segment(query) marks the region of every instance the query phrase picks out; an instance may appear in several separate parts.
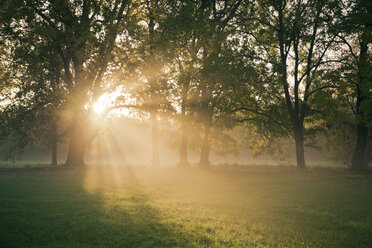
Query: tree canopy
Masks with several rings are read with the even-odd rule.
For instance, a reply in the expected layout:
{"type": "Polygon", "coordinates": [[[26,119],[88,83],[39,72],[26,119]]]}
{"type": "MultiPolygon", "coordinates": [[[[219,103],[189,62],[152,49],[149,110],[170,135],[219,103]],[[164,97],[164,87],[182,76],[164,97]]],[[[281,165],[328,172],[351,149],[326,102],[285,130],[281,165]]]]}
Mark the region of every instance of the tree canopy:
{"type": "Polygon", "coordinates": [[[90,144],[100,132],[94,107],[102,96],[115,94],[115,98],[99,113],[103,119],[114,110],[129,110],[138,118],[149,119],[151,124],[152,150],[151,164],[158,168],[161,162],[159,151],[159,123],[165,119],[176,129],[181,166],[188,166],[188,148],[200,152],[200,167],[209,168],[210,152],[225,154],[238,152],[237,144],[242,141],[247,142],[251,154],[282,153],[283,144],[294,143],[298,169],[306,168],[305,146],[316,148],[328,157],[348,163],[353,170],[365,170],[371,158],[372,98],[371,48],[372,44],[372,4],[367,0],[303,0],[257,0],[247,1],[235,0],[193,1],[124,0],[106,1],[82,0],[67,1],[7,0],[0,11],[0,72],[1,146],[13,152],[32,142],[43,142],[56,149],[59,141],[68,140],[67,167],[84,165],[84,155],[90,144]]]}

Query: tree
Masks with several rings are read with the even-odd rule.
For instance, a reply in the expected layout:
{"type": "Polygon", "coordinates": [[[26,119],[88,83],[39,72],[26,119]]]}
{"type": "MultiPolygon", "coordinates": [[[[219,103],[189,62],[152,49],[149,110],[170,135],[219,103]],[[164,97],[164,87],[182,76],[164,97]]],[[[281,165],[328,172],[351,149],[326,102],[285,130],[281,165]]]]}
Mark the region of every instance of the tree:
{"type": "Polygon", "coordinates": [[[298,168],[305,168],[304,145],[304,134],[306,125],[306,118],[313,113],[308,101],[314,93],[328,87],[334,87],[332,86],[315,84],[315,78],[318,77],[323,65],[331,61],[328,57],[328,51],[334,42],[337,36],[338,31],[333,29],[340,11],[337,1],[294,1],[276,0],[274,1],[258,1],[253,5],[248,5],[246,8],[247,17],[242,18],[245,24],[243,32],[250,35],[254,41],[257,47],[259,59],[269,64],[275,74],[275,78],[276,82],[272,82],[273,88],[278,83],[282,89],[278,94],[283,96],[285,101],[286,107],[291,123],[292,132],[296,146],[296,150],[297,164],[298,168]]]}
{"type": "MultiPolygon", "coordinates": [[[[166,33],[162,26],[164,20],[169,13],[167,11],[168,1],[149,0],[147,1],[141,1],[137,2],[133,19],[130,21],[134,24],[129,31],[128,35],[129,39],[120,41],[117,53],[119,60],[119,64],[125,72],[129,69],[123,65],[129,65],[131,69],[129,74],[124,72],[123,76],[137,83],[129,90],[129,86],[126,91],[130,93],[132,97],[136,99],[136,106],[130,107],[148,116],[151,123],[152,153],[151,160],[152,166],[156,168],[160,166],[159,150],[159,119],[163,114],[172,110],[169,100],[169,91],[172,86],[168,78],[166,64],[167,66],[168,59],[164,52],[164,45],[166,33]]],[[[125,98],[117,106],[125,106],[125,98]]]]}
{"type": "MultiPolygon", "coordinates": [[[[70,136],[69,147],[66,165],[71,166],[79,166],[84,164],[84,154],[87,143],[89,139],[86,126],[90,111],[89,107],[102,93],[106,75],[112,56],[112,51],[115,45],[115,39],[124,27],[123,21],[129,13],[130,2],[125,0],[110,2],[96,2],[87,0],[70,2],[62,0],[58,1],[40,1],[26,0],[24,1],[14,1],[14,5],[9,8],[16,7],[17,12],[16,19],[9,23],[7,34],[16,44],[23,40],[33,40],[42,43],[53,43],[53,52],[63,64],[60,83],[67,91],[65,106],[69,109],[71,116],[70,136]]],[[[32,49],[32,43],[28,49],[32,49]]]]}
{"type": "MultiPolygon", "coordinates": [[[[54,46],[52,42],[38,41],[38,36],[34,34],[26,37],[18,38],[22,41],[16,44],[6,41],[7,47],[4,51],[3,56],[7,66],[5,69],[7,77],[7,92],[2,92],[4,97],[2,100],[3,104],[2,113],[3,122],[2,129],[6,143],[22,151],[27,144],[32,143],[45,142],[47,146],[52,148],[52,164],[57,164],[57,145],[58,139],[57,114],[60,106],[64,99],[65,91],[63,87],[59,84],[62,67],[60,62],[56,56],[54,46]]],[[[13,33],[6,30],[7,25],[12,25],[10,20],[3,22],[2,31],[6,37],[12,38],[17,32],[13,33]]],[[[11,149],[8,155],[12,155],[11,149]]]]}
{"type": "Polygon", "coordinates": [[[224,52],[228,50],[226,46],[227,38],[234,30],[231,25],[231,21],[233,20],[238,9],[242,1],[213,1],[211,2],[203,1],[200,7],[199,18],[199,23],[203,25],[202,33],[199,33],[201,42],[200,62],[201,66],[198,89],[197,93],[199,93],[198,100],[198,111],[201,122],[204,128],[204,133],[203,142],[200,155],[200,166],[204,168],[209,168],[210,140],[211,128],[218,122],[218,117],[224,107],[220,105],[225,97],[228,93],[228,88],[224,87],[228,81],[224,77],[224,73],[220,73],[224,70],[223,66],[226,62],[223,57],[224,52]]]}
{"type": "Polygon", "coordinates": [[[372,14],[372,4],[367,1],[361,1],[356,4],[353,15],[355,21],[355,25],[358,29],[359,37],[359,55],[357,59],[357,73],[358,77],[356,85],[356,110],[357,132],[356,146],[352,162],[351,169],[356,170],[364,170],[366,167],[366,160],[365,156],[368,140],[368,128],[372,122],[372,113],[369,108],[372,104],[371,89],[372,91],[372,74],[371,57],[369,51],[369,46],[372,42],[372,22],[371,18],[372,14]]]}
{"type": "Polygon", "coordinates": [[[368,1],[350,1],[347,6],[350,10],[344,18],[342,23],[340,24],[343,32],[338,35],[341,41],[338,47],[341,52],[340,59],[343,63],[340,64],[340,70],[341,86],[350,89],[352,93],[348,100],[355,116],[356,136],[355,150],[352,157],[351,168],[353,170],[360,171],[365,170],[367,166],[366,157],[366,151],[368,144],[369,134],[368,130],[371,126],[372,120],[372,113],[370,109],[372,102],[371,92],[372,88],[372,68],[370,52],[369,52],[372,41],[372,4],[368,1]]]}
{"type": "Polygon", "coordinates": [[[192,92],[195,91],[198,84],[198,73],[199,69],[197,68],[200,64],[200,59],[198,55],[202,48],[200,36],[202,35],[204,29],[200,25],[201,13],[205,10],[199,4],[192,1],[179,1],[169,5],[170,9],[168,14],[160,26],[163,34],[161,39],[165,42],[164,51],[167,57],[172,61],[170,66],[172,69],[173,76],[169,79],[174,81],[174,90],[172,96],[174,104],[180,109],[180,112],[174,116],[175,120],[179,123],[180,143],[180,157],[179,166],[184,167],[189,166],[188,155],[188,150],[190,135],[190,130],[193,112],[191,98],[192,92]]]}

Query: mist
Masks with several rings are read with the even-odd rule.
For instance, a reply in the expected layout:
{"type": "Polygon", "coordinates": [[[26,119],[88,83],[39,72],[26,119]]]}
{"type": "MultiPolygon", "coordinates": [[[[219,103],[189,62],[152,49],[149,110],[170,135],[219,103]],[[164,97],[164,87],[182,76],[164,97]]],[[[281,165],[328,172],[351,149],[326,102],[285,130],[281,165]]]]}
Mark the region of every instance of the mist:
{"type": "MultiPolygon", "coordinates": [[[[87,150],[85,156],[86,165],[127,165],[145,167],[151,167],[151,123],[145,119],[138,119],[122,116],[121,117],[109,118],[92,141],[87,150]]],[[[238,146],[238,154],[217,155],[212,149],[210,157],[211,164],[220,165],[290,165],[295,165],[296,160],[295,145],[291,143],[285,158],[276,158],[269,154],[263,154],[259,156],[253,156],[247,147],[243,145],[238,146]]],[[[180,137],[177,128],[171,127],[167,124],[162,124],[159,129],[159,147],[160,163],[161,167],[174,167],[178,165],[179,161],[179,147],[180,137]]],[[[24,152],[19,152],[12,157],[11,161],[24,161],[46,163],[50,163],[51,155],[51,149],[42,144],[32,144],[25,147],[24,152]]],[[[306,147],[305,152],[307,161],[311,164],[323,165],[328,164],[334,164],[335,162],[327,158],[317,150],[306,147]]],[[[68,144],[67,142],[60,142],[58,145],[58,160],[61,164],[66,160],[68,144]]],[[[200,152],[198,148],[189,149],[188,157],[191,165],[197,165],[200,158],[200,152]]]]}

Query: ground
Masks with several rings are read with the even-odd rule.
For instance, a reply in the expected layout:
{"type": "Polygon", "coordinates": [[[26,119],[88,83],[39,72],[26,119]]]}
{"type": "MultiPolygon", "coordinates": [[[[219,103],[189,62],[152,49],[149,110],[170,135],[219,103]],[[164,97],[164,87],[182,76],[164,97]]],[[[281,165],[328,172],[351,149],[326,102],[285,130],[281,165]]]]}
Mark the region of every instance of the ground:
{"type": "Polygon", "coordinates": [[[8,169],[0,170],[0,247],[318,247],[372,247],[372,175],[364,175],[351,174],[341,170],[313,170],[301,172],[288,168],[221,170],[208,171],[195,169],[182,170],[178,169],[161,169],[157,170],[114,167],[93,166],[84,169],[70,170],[35,169],[31,168],[14,170],[8,169]]]}

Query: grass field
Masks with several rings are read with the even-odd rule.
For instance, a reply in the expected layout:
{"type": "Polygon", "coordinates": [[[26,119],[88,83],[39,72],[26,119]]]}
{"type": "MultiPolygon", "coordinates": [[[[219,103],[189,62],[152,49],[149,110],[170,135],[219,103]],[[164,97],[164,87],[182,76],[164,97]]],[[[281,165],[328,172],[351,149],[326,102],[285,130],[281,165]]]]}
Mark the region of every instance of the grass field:
{"type": "Polygon", "coordinates": [[[342,170],[328,170],[300,172],[288,168],[250,169],[238,171],[212,171],[168,169],[159,170],[106,167],[97,166],[79,170],[52,170],[40,169],[4,170],[0,171],[0,247],[338,247],[372,247],[372,175],[361,176],[347,173],[342,170]]]}

